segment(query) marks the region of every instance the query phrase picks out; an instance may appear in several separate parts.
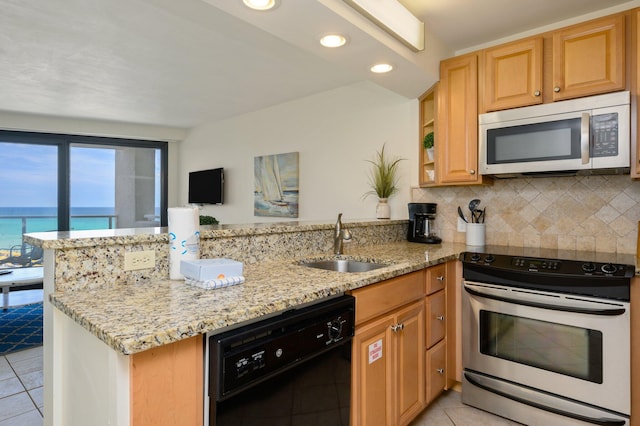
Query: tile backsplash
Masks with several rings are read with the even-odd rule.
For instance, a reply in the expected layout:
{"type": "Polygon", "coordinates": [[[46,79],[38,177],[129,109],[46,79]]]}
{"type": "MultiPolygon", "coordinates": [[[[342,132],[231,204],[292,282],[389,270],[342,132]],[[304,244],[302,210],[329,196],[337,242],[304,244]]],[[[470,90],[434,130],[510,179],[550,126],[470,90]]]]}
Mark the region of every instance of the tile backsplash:
{"type": "Polygon", "coordinates": [[[481,200],[481,208],[486,206],[486,244],[525,247],[536,247],[557,249],[611,252],[636,254],[637,228],[640,217],[640,182],[632,181],[628,175],[584,176],[549,178],[496,179],[491,186],[469,186],[438,188],[412,188],[412,202],[433,202],[438,204],[436,224],[438,234],[446,241],[465,243],[465,233],[457,231],[457,207],[461,206],[468,219],[469,215],[468,202],[475,197],[481,200]]]}

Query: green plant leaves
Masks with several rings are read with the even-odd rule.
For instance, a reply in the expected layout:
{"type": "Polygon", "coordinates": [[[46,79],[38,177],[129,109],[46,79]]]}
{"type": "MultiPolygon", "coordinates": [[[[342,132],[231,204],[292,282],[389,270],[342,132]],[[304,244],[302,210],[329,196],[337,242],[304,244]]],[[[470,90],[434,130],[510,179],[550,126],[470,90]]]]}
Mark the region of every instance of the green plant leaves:
{"type": "Polygon", "coordinates": [[[388,198],[398,191],[397,180],[397,171],[399,163],[405,159],[399,158],[390,158],[385,155],[385,146],[384,143],[382,149],[377,152],[374,160],[366,160],[374,166],[370,169],[369,184],[373,190],[364,194],[364,196],[371,195],[375,195],[379,198],[388,198]]]}

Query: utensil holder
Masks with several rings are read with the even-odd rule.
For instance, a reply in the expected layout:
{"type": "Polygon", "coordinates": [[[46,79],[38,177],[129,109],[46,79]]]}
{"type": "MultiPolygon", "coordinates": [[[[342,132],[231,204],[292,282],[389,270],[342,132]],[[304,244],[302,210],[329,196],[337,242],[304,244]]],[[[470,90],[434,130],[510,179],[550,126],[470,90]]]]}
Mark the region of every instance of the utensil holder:
{"type": "Polygon", "coordinates": [[[466,245],[471,246],[485,246],[485,223],[466,223],[466,245]]]}

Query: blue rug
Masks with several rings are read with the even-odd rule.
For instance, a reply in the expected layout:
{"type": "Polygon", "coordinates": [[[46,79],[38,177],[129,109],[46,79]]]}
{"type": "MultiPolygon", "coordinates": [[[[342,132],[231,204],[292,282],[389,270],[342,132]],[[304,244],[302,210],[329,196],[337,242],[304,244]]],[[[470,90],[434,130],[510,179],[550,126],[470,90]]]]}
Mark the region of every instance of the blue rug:
{"type": "Polygon", "coordinates": [[[41,302],[28,305],[0,310],[0,356],[37,346],[43,345],[43,304],[41,302]]]}

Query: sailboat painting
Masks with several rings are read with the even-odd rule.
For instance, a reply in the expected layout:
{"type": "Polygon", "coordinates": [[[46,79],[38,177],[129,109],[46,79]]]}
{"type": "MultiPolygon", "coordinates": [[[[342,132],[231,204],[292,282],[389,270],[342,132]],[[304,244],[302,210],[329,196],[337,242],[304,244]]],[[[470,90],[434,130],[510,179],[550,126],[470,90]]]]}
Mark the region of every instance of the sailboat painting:
{"type": "Polygon", "coordinates": [[[299,152],[254,157],[254,216],[283,217],[298,218],[298,207],[299,187],[298,183],[299,165],[299,152]]]}

